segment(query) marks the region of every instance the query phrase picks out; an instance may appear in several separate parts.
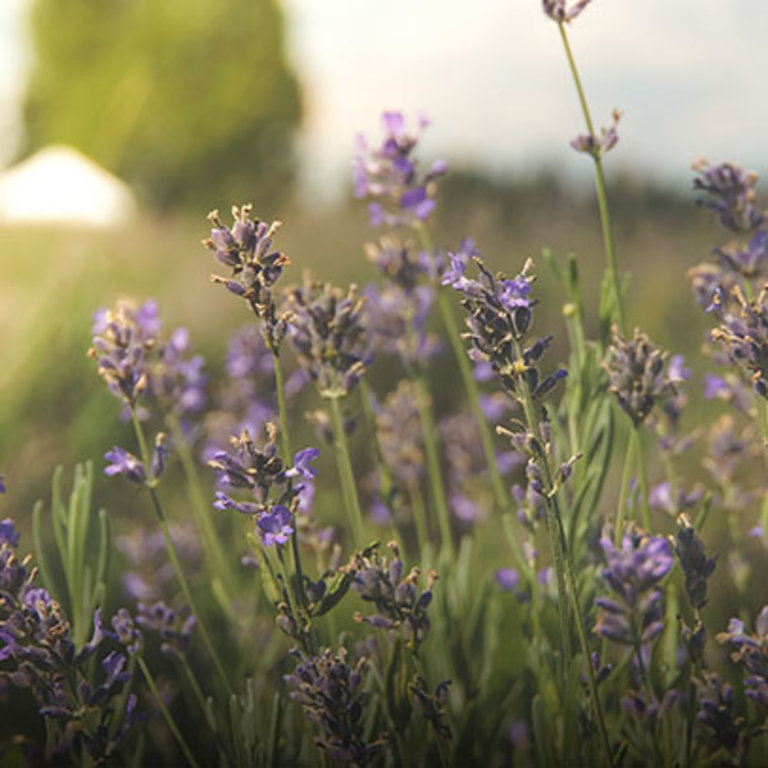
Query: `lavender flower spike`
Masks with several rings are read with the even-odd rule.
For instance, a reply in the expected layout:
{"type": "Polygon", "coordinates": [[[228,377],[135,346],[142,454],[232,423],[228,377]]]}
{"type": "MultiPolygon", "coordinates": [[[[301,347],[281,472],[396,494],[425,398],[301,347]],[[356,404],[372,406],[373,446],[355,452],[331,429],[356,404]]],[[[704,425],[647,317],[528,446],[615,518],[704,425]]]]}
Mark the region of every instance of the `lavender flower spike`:
{"type": "Polygon", "coordinates": [[[358,137],[358,151],[354,168],[355,195],[360,198],[367,197],[382,200],[368,205],[371,225],[408,226],[426,220],[435,208],[433,197],[436,179],[446,172],[446,164],[440,161],[435,162],[427,173],[422,175],[418,173],[416,160],[412,157],[422,130],[427,127],[428,121],[424,119],[419,121],[418,133],[407,134],[404,116],[399,112],[385,112],[382,116],[383,142],[378,148],[370,149],[364,137],[358,137]]]}

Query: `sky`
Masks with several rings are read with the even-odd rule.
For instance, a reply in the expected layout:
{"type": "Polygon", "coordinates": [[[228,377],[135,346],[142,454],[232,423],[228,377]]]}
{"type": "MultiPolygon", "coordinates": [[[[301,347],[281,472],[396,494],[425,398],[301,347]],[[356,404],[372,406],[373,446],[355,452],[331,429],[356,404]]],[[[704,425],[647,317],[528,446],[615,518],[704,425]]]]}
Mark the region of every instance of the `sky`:
{"type": "MultiPolygon", "coordinates": [[[[306,194],[322,196],[338,194],[347,182],[357,131],[377,134],[379,114],[385,109],[402,109],[414,122],[422,114],[433,122],[424,137],[424,152],[458,166],[476,165],[495,173],[526,174],[546,164],[574,178],[589,171],[588,162],[568,147],[568,141],[584,127],[556,25],[543,14],[538,0],[284,0],[289,52],[304,87],[306,119],[300,143],[301,177],[306,194]]],[[[623,109],[619,144],[609,159],[613,168],[651,176],[684,190],[690,186],[690,162],[703,155],[713,161],[732,160],[763,173],[768,122],[765,40],[768,35],[768,4],[763,0],[596,0],[570,25],[569,34],[596,125],[608,125],[613,108],[623,109]]],[[[0,0],[0,165],[10,161],[18,136],[18,102],[31,58],[24,19],[31,0],[0,0]]]]}

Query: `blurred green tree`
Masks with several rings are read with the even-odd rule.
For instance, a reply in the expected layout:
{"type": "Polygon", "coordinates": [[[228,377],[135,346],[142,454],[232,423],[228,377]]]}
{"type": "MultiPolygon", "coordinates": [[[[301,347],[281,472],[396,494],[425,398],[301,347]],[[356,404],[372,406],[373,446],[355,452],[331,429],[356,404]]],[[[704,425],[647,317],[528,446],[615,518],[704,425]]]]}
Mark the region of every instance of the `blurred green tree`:
{"type": "Polygon", "coordinates": [[[25,155],[51,142],[72,144],[132,184],[144,201],[163,208],[193,207],[206,209],[246,200],[261,204],[286,191],[294,171],[293,138],[301,117],[300,87],[286,60],[282,14],[275,0],[64,0],[35,0],[32,16],[34,66],[25,100],[25,155]]]}

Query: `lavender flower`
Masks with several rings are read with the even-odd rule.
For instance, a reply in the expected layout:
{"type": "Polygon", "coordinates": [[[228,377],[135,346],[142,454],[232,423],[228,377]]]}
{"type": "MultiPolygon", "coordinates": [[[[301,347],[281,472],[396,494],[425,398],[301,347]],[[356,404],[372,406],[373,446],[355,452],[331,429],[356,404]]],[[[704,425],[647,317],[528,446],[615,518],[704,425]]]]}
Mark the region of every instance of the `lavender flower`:
{"type": "Polygon", "coordinates": [[[130,301],[120,301],[114,310],[101,309],[95,313],[93,327],[93,345],[88,354],[98,359],[98,372],[107,383],[109,390],[124,403],[127,409],[135,409],[140,418],[147,418],[149,414],[145,407],[147,398],[165,414],[172,412],[181,418],[200,411],[205,405],[205,386],[207,378],[203,372],[204,358],[190,355],[189,333],[183,328],[175,329],[167,343],[162,343],[159,336],[161,325],[156,303],[150,300],[138,307],[130,301]]]}
{"type": "Polygon", "coordinates": [[[276,505],[270,509],[263,511],[259,516],[257,522],[258,529],[260,530],[264,544],[267,547],[277,544],[282,545],[287,543],[294,530],[292,523],[293,518],[289,509],[283,505],[276,505]]]}
{"type": "Polygon", "coordinates": [[[742,739],[744,719],[736,715],[736,705],[733,686],[722,680],[717,673],[705,673],[702,679],[696,680],[698,696],[698,705],[697,720],[706,730],[711,745],[713,749],[723,748],[732,753],[739,747],[742,739]]]}
{"type": "Polygon", "coordinates": [[[59,723],[62,730],[50,729],[51,737],[58,740],[56,751],[63,762],[64,753],[76,746],[89,756],[87,761],[97,764],[102,762],[125,736],[135,714],[135,696],[131,701],[123,723],[115,723],[115,701],[132,675],[125,670],[125,656],[114,649],[103,657],[95,668],[88,663],[99,651],[108,634],[104,629],[99,608],[93,614],[94,631],[91,640],[80,649],[75,646],[70,625],[59,605],[44,588],[35,585],[36,569],[31,568],[29,556],[20,562],[14,551],[16,536],[9,535],[0,544],[0,658],[11,682],[16,686],[29,689],[37,703],[40,715],[59,723]]]}
{"type": "Polygon", "coordinates": [[[754,172],[745,172],[738,166],[728,162],[712,166],[703,158],[693,164],[693,169],[697,175],[693,182],[694,189],[701,192],[702,196],[697,199],[698,204],[715,211],[722,226],[736,233],[744,233],[753,231],[765,221],[765,214],[756,207],[756,185],[758,178],[754,172]]]}
{"type": "Polygon", "coordinates": [[[698,610],[702,608],[707,602],[707,580],[715,570],[716,564],[716,559],[707,557],[704,545],[691,524],[683,514],[679,522],[679,526],[675,537],[676,541],[675,552],[679,560],[685,579],[685,586],[691,605],[698,610]]]}
{"type": "Polygon", "coordinates": [[[0,545],[6,544],[12,548],[16,548],[19,542],[20,536],[16,529],[13,519],[9,518],[5,518],[0,523],[0,545]]]}
{"type": "Polygon", "coordinates": [[[353,666],[348,665],[346,649],[342,648],[335,655],[329,647],[319,655],[309,656],[299,651],[293,651],[299,662],[292,674],[285,675],[284,679],[290,690],[289,697],[300,704],[306,715],[320,729],[321,735],[316,741],[317,745],[328,753],[332,759],[346,765],[365,766],[372,761],[378,748],[384,742],[381,738],[372,742],[366,742],[364,738],[364,708],[363,675],[367,662],[363,657],[353,666]]]}
{"type": "Polygon", "coordinates": [[[637,530],[628,529],[622,538],[621,547],[617,548],[614,544],[609,530],[605,530],[600,541],[607,563],[602,576],[615,597],[600,597],[595,601],[602,610],[598,617],[595,632],[615,642],[637,647],[652,640],[663,631],[664,595],[658,584],[669,572],[673,564],[672,548],[668,540],[662,537],[650,537],[637,530]]]}
{"type": "Polygon", "coordinates": [[[6,488],[4,479],[2,475],[0,475],[0,493],[4,493],[6,492],[6,488]]]}
{"type": "Polygon", "coordinates": [[[104,471],[107,476],[121,475],[132,481],[140,484],[153,486],[163,474],[167,455],[167,449],[165,445],[165,436],[162,432],[156,436],[149,476],[149,479],[143,462],[133,454],[117,446],[105,454],[105,458],[110,462],[104,471]]]}
{"type": "Polygon", "coordinates": [[[579,0],[569,8],[567,6],[567,0],[542,0],[543,9],[545,14],[558,23],[569,22],[579,15],[592,0],[579,0]]]}
{"type": "Polygon", "coordinates": [[[768,604],[762,608],[756,621],[754,634],[746,634],[744,622],[733,617],[728,624],[727,631],[717,635],[717,640],[722,644],[728,643],[735,648],[731,656],[732,660],[742,667],[746,676],[744,680],[745,692],[748,697],[764,708],[768,708],[768,604]]]}
{"type": "Polygon", "coordinates": [[[415,253],[412,243],[408,242],[403,243],[398,239],[390,236],[381,238],[377,243],[368,243],[365,250],[369,260],[374,263],[379,270],[390,283],[406,292],[410,292],[416,289],[424,276],[430,274],[428,255],[422,252],[415,253]]]}
{"type": "MultiPolygon", "coordinates": [[[[186,609],[178,612],[171,609],[163,601],[150,605],[138,603],[135,624],[146,632],[157,632],[162,642],[161,651],[168,655],[185,655],[188,651],[196,622],[195,617],[186,609]]],[[[118,623],[120,633],[134,646],[137,641],[136,630],[132,628],[123,615],[118,623]]]]}
{"type": "Polygon", "coordinates": [[[601,136],[598,137],[593,134],[580,134],[570,142],[571,147],[577,151],[588,154],[598,160],[618,143],[618,124],[622,116],[622,112],[616,108],[612,113],[613,121],[609,128],[601,128],[601,136]]]}
{"type": "Polygon", "coordinates": [[[474,362],[489,362],[508,394],[518,401],[525,399],[523,385],[533,398],[540,398],[552,390],[568,373],[563,369],[543,379],[536,364],[552,341],[552,336],[541,337],[529,345],[526,338],[531,327],[536,300],[530,298],[531,286],[534,278],[530,273],[533,265],[530,259],[515,278],[507,279],[501,274],[495,277],[488,271],[479,256],[471,257],[480,272],[477,280],[466,277],[465,273],[468,263],[458,256],[452,256],[452,268],[443,275],[443,281],[464,295],[462,303],[470,316],[465,321],[469,331],[466,335],[472,345],[469,355],[474,362]]]}
{"type": "Polygon", "coordinates": [[[392,285],[382,290],[372,284],[364,290],[366,328],[373,353],[397,355],[406,369],[424,368],[442,349],[439,338],[427,331],[427,323],[434,299],[434,289],[430,286],[419,286],[410,291],[404,291],[392,285]]]}
{"type": "Polygon", "coordinates": [[[292,315],[289,331],[289,337],[300,364],[309,374],[316,383],[321,396],[328,398],[345,397],[356,385],[371,363],[363,317],[363,300],[356,297],[356,286],[351,286],[347,294],[329,284],[310,283],[301,288],[296,288],[290,293],[287,304],[292,315]]]}
{"type": "Polygon", "coordinates": [[[355,196],[359,198],[369,197],[382,201],[369,204],[370,224],[377,226],[383,223],[389,226],[408,226],[426,220],[434,210],[435,204],[433,199],[436,179],[446,172],[446,164],[438,160],[425,175],[419,174],[416,161],[413,156],[420,134],[429,123],[423,118],[419,121],[418,132],[414,135],[407,133],[404,116],[398,112],[385,112],[382,116],[383,142],[378,148],[370,149],[363,135],[358,137],[358,152],[354,165],[355,196]]]}
{"type": "Polygon", "coordinates": [[[721,343],[733,361],[748,372],[754,391],[764,398],[768,398],[768,307],[766,303],[768,296],[768,289],[764,288],[755,300],[747,301],[736,287],[732,293],[741,308],[737,316],[726,312],[721,315],[722,324],[711,332],[711,338],[721,343]]]}
{"type": "Polygon", "coordinates": [[[232,269],[232,277],[226,278],[215,275],[211,278],[214,282],[224,284],[229,291],[244,299],[257,317],[262,321],[264,337],[269,348],[274,354],[278,354],[287,329],[287,316],[280,311],[273,292],[273,287],[282,274],[284,267],[291,262],[282,252],[271,251],[273,237],[282,223],[276,221],[269,225],[251,217],[252,205],[232,206],[233,225],[231,229],[225,226],[216,210],[211,212],[208,218],[213,225],[210,238],[203,240],[203,245],[213,252],[218,261],[232,269]]]}
{"type": "Polygon", "coordinates": [[[416,482],[423,476],[425,469],[421,422],[417,404],[419,395],[417,386],[409,380],[401,380],[394,392],[390,393],[382,403],[374,405],[377,437],[383,463],[393,479],[407,487],[416,482]]]}
{"type": "Polygon", "coordinates": [[[759,230],[752,235],[744,248],[732,243],[722,248],[715,248],[714,252],[719,256],[724,267],[735,275],[748,280],[753,280],[759,277],[766,277],[766,264],[768,260],[768,232],[764,230],[759,230]]]}
{"type": "Polygon", "coordinates": [[[389,546],[393,556],[391,563],[379,556],[378,551],[371,548],[368,553],[358,554],[353,560],[356,573],[351,588],[358,592],[364,601],[373,603],[378,613],[368,616],[357,613],[355,619],[378,628],[392,630],[400,629],[410,648],[416,653],[428,632],[430,624],[426,611],[432,599],[437,573],[429,571],[427,589],[419,594],[417,587],[421,571],[415,567],[403,578],[403,565],[396,542],[390,542],[389,546]]]}
{"type": "Polygon", "coordinates": [[[609,349],[609,359],[605,367],[609,375],[609,389],[616,397],[619,405],[630,417],[636,427],[645,421],[658,401],[676,393],[675,379],[670,375],[670,370],[664,371],[666,353],[654,345],[647,336],[636,329],[631,340],[624,339],[615,326],[613,332],[613,341],[609,349]]]}

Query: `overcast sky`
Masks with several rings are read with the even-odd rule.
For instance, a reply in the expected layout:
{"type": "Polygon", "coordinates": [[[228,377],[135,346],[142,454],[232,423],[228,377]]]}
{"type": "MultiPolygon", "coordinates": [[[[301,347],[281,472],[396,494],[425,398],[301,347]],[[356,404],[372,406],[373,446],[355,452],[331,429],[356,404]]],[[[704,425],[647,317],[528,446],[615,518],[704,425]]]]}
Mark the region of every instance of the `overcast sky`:
{"type": "MultiPolygon", "coordinates": [[[[339,181],[349,170],[356,131],[376,132],[381,109],[403,109],[409,115],[424,114],[433,120],[424,140],[427,150],[454,163],[476,163],[490,169],[524,172],[544,163],[561,167],[572,176],[587,163],[568,148],[568,140],[583,128],[556,25],[544,16],[538,0],[283,0],[289,31],[289,50],[304,87],[306,123],[301,146],[305,185],[314,190],[339,188],[339,181]]],[[[597,0],[570,26],[571,39],[596,124],[607,124],[614,106],[625,112],[612,164],[661,177],[681,187],[689,186],[689,163],[702,154],[714,161],[730,159],[764,172],[768,131],[768,99],[766,95],[768,4],[765,0],[597,0]]],[[[30,0],[0,0],[0,162],[8,161],[13,150],[18,100],[28,59],[24,17],[30,0]]]]}

